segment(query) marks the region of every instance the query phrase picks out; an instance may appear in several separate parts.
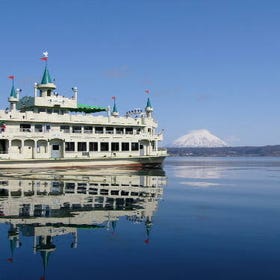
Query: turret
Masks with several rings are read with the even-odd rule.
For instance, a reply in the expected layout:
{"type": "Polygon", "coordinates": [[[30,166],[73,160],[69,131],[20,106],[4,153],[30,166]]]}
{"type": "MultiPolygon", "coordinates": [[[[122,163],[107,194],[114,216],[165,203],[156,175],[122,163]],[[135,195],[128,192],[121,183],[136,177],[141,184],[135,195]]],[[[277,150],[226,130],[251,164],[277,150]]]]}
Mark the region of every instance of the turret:
{"type": "Polygon", "coordinates": [[[153,108],[151,104],[150,98],[148,98],[146,107],[145,108],[146,113],[148,118],[152,117],[153,108]]]}
{"type": "Polygon", "coordinates": [[[20,90],[19,89],[15,89],[14,82],[14,80],[15,76],[9,76],[9,77],[12,81],[12,86],[10,94],[8,101],[10,102],[10,111],[15,111],[16,109],[16,104],[18,103],[19,99],[19,94],[20,90]]]}
{"type": "Polygon", "coordinates": [[[53,82],[50,75],[48,68],[47,69],[48,54],[49,53],[45,52],[43,54],[44,56],[40,59],[44,61],[45,61],[45,67],[41,83],[35,85],[35,86],[39,91],[40,92],[39,95],[41,97],[51,96],[53,90],[56,89],[56,85],[53,82]]]}
{"type": "Polygon", "coordinates": [[[78,98],[78,88],[77,87],[73,87],[72,90],[74,94],[73,99],[77,100],[78,98]]]}

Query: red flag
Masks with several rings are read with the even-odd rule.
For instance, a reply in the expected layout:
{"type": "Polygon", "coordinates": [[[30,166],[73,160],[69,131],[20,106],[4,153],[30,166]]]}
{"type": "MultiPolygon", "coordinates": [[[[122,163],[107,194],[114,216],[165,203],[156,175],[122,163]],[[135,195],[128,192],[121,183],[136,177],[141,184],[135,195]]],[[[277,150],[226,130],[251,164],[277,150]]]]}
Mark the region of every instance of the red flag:
{"type": "Polygon", "coordinates": [[[151,240],[148,239],[144,240],[145,245],[146,244],[149,244],[150,241],[151,240]]]}
{"type": "Polygon", "coordinates": [[[15,77],[16,76],[11,75],[9,76],[8,77],[8,78],[13,80],[15,77]]]}
{"type": "Polygon", "coordinates": [[[117,98],[114,96],[112,96],[112,99],[115,100],[117,98]]]}
{"type": "Polygon", "coordinates": [[[146,88],[145,93],[149,94],[151,92],[149,91],[151,90],[147,89],[146,88]]]}
{"type": "Polygon", "coordinates": [[[13,263],[13,258],[8,258],[7,260],[9,263],[13,263]]]}
{"type": "Polygon", "coordinates": [[[41,57],[40,59],[44,61],[47,61],[48,59],[48,57],[44,56],[46,57],[41,57]]]}

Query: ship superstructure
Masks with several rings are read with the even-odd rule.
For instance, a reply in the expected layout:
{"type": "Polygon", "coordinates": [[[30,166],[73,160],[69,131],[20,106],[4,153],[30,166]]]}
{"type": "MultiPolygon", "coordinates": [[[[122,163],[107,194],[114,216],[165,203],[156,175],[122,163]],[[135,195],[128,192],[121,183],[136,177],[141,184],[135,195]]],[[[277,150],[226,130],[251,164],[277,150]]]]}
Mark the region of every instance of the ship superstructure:
{"type": "Polygon", "coordinates": [[[46,62],[41,82],[35,83],[33,96],[25,96],[20,99],[21,91],[15,87],[15,76],[9,76],[12,80],[12,86],[9,99],[10,106],[5,110],[0,110],[0,123],[1,127],[0,140],[0,168],[11,167],[22,167],[27,168],[42,164],[47,167],[58,166],[118,165],[125,165],[130,164],[139,165],[160,166],[166,155],[166,151],[159,148],[159,143],[163,138],[162,132],[157,131],[158,125],[153,116],[153,108],[149,97],[144,110],[136,109],[129,111],[123,116],[118,113],[115,96],[112,110],[108,107],[100,107],[78,103],[78,88],[73,86],[71,96],[67,97],[57,92],[55,84],[51,77],[46,62]],[[101,115],[92,115],[98,112],[106,112],[101,115]]]}

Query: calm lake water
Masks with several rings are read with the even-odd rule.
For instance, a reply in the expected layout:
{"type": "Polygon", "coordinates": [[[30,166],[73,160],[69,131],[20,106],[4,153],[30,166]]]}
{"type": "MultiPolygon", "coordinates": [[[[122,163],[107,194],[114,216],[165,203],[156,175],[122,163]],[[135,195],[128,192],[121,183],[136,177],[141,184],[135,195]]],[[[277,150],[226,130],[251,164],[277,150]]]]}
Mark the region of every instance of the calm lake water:
{"type": "Polygon", "coordinates": [[[0,172],[0,279],[123,279],[280,279],[280,158],[167,158],[163,170],[143,171],[110,169],[102,170],[48,170],[38,171],[26,170],[14,172],[10,170],[0,172]]]}

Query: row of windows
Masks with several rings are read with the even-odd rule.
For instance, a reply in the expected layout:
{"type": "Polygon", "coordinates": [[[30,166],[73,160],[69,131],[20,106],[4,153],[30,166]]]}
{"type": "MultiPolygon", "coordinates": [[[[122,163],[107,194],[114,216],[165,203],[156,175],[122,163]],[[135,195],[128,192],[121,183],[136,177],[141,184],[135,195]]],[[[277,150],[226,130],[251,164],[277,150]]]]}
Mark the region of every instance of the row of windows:
{"type": "MultiPolygon", "coordinates": [[[[124,128],[122,127],[101,127],[95,126],[97,127],[89,126],[78,126],[61,125],[60,127],[60,131],[66,133],[87,133],[92,134],[90,133],[101,134],[138,134],[141,132],[141,128],[133,129],[135,128],[129,127],[124,128]]],[[[51,127],[50,125],[44,125],[38,124],[34,125],[34,129],[30,124],[20,124],[20,131],[25,132],[45,132],[50,131],[51,127]]]]}
{"type": "Polygon", "coordinates": [[[119,151],[138,151],[140,147],[141,148],[137,142],[131,142],[133,143],[125,142],[120,143],[118,142],[110,142],[112,143],[106,142],[100,142],[102,143],[96,142],[88,142],[90,143],[84,142],[78,142],[76,146],[74,142],[65,142],[65,151],[70,152],[81,151],[79,152],[98,151],[114,151],[112,152],[119,151]]]}
{"type": "MultiPolygon", "coordinates": [[[[60,127],[60,131],[66,133],[71,133],[69,132],[76,133],[87,133],[106,134],[132,134],[134,133],[134,130],[132,127],[128,127],[124,128],[119,127],[113,128],[115,127],[103,127],[83,126],[73,126],[63,125],[61,126],[60,127]]],[[[135,132],[140,133],[141,129],[137,129],[135,132]]]]}

